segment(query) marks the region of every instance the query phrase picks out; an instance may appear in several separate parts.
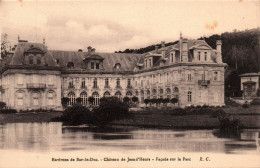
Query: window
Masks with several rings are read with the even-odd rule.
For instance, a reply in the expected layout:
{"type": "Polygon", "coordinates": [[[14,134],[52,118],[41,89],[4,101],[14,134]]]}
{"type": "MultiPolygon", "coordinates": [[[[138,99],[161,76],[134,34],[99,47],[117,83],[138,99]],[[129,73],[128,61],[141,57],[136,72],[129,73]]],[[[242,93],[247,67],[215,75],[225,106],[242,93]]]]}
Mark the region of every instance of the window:
{"type": "Polygon", "coordinates": [[[151,98],[150,97],[150,90],[147,90],[147,99],[151,98]]]}
{"type": "Polygon", "coordinates": [[[99,105],[99,94],[96,92],[95,91],[92,95],[94,99],[93,105],[95,106],[99,105]]]}
{"type": "Polygon", "coordinates": [[[213,75],[213,80],[216,81],[218,80],[218,72],[214,72],[213,75]]]}
{"type": "Polygon", "coordinates": [[[205,71],[202,75],[202,80],[205,81],[205,71]]]}
{"type": "Polygon", "coordinates": [[[198,52],[198,59],[200,62],[201,58],[201,52],[198,52]]]}
{"type": "Polygon", "coordinates": [[[117,88],[120,88],[120,80],[121,79],[117,78],[116,85],[117,88]]]}
{"type": "Polygon", "coordinates": [[[110,93],[109,92],[105,92],[103,96],[106,97],[110,97],[110,93]]]}
{"type": "Polygon", "coordinates": [[[41,58],[37,58],[37,64],[40,65],[41,63],[41,58]]]}
{"type": "Polygon", "coordinates": [[[74,68],[74,63],[72,62],[68,62],[67,67],[70,68],[74,68]]]}
{"type": "Polygon", "coordinates": [[[207,52],[204,52],[204,60],[207,61],[207,52]]]}
{"type": "Polygon", "coordinates": [[[167,98],[169,98],[170,100],[171,96],[171,92],[170,88],[167,88],[166,90],[167,98]]]}
{"type": "Polygon", "coordinates": [[[99,63],[96,63],[96,69],[99,69],[99,63]]]}
{"type": "Polygon", "coordinates": [[[119,91],[115,93],[115,95],[120,101],[121,99],[121,91],[120,93],[119,91]]]}
{"type": "Polygon", "coordinates": [[[109,88],[109,79],[107,77],[105,80],[105,88],[109,88]]]}
{"type": "Polygon", "coordinates": [[[85,84],[85,78],[82,78],[81,87],[81,88],[85,88],[86,87],[85,84]]]}
{"type": "Polygon", "coordinates": [[[39,102],[38,97],[39,99],[38,93],[33,93],[33,106],[38,106],[39,104],[39,102]]]}
{"type": "Polygon", "coordinates": [[[97,78],[95,78],[93,82],[93,88],[98,88],[97,83],[97,78]]]}
{"type": "Polygon", "coordinates": [[[145,61],[145,67],[147,67],[147,58],[145,61]]]}
{"type": "Polygon", "coordinates": [[[75,94],[72,92],[71,91],[68,95],[69,100],[68,105],[71,106],[75,104],[75,94]]]}
{"type": "Polygon", "coordinates": [[[153,60],[149,59],[149,66],[152,67],[152,61],[153,60]]]}
{"type": "Polygon", "coordinates": [[[73,79],[72,77],[69,82],[69,84],[68,88],[70,89],[74,88],[73,79]]]}
{"type": "Polygon", "coordinates": [[[91,62],[91,69],[94,69],[94,62],[91,62]]]}
{"type": "Polygon", "coordinates": [[[141,103],[144,103],[144,91],[142,90],[140,91],[141,97],[141,103]]]}
{"type": "Polygon", "coordinates": [[[132,94],[129,90],[126,94],[126,97],[130,98],[131,101],[132,95],[132,94]]]}
{"type": "Polygon", "coordinates": [[[29,64],[33,64],[33,56],[30,56],[29,59],[29,64]]]}
{"type": "Polygon", "coordinates": [[[192,102],[192,92],[190,91],[189,90],[187,94],[188,98],[188,102],[192,102]]]}
{"type": "Polygon", "coordinates": [[[191,81],[192,79],[192,77],[190,73],[188,75],[188,81],[191,81]]]}
{"type": "Polygon", "coordinates": [[[131,79],[128,79],[127,86],[127,87],[131,87],[131,79]]]}
{"type": "Polygon", "coordinates": [[[80,95],[81,101],[82,99],[81,104],[84,106],[88,105],[87,104],[87,93],[86,92],[82,92],[80,95]]]}
{"type": "Polygon", "coordinates": [[[136,97],[138,97],[139,93],[136,89],[136,91],[135,95],[136,93],[136,97]]]}
{"type": "Polygon", "coordinates": [[[157,98],[156,97],[157,92],[156,89],[153,89],[152,91],[153,95],[153,98],[157,98]]]}
{"type": "Polygon", "coordinates": [[[19,106],[23,106],[23,94],[25,93],[21,92],[17,92],[17,105],[19,106]]]}
{"type": "MultiPolygon", "coordinates": [[[[54,102],[54,93],[52,92],[48,92],[47,98],[47,102],[49,106],[51,106],[55,105],[54,102]]],[[[75,101],[75,94],[74,96],[74,103],[75,101]]]]}

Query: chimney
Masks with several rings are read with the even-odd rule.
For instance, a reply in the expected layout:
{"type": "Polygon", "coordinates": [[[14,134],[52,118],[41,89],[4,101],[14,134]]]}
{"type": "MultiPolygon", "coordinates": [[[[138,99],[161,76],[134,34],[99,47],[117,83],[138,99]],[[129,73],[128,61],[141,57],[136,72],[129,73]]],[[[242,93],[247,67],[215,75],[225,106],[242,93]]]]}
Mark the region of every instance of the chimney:
{"type": "Polygon", "coordinates": [[[217,57],[216,61],[218,62],[216,63],[222,63],[222,48],[221,50],[222,46],[222,41],[221,40],[217,40],[216,43],[217,57]]]}
{"type": "Polygon", "coordinates": [[[88,52],[90,52],[92,51],[92,47],[90,45],[88,48],[87,46],[88,52]]]}
{"type": "Polygon", "coordinates": [[[166,49],[165,46],[165,42],[163,41],[161,42],[162,50],[162,58],[165,58],[166,49]]]}
{"type": "Polygon", "coordinates": [[[92,47],[91,52],[95,52],[95,50],[97,49],[93,48],[92,47]]]}
{"type": "Polygon", "coordinates": [[[45,38],[43,38],[43,43],[45,46],[45,38]]]}
{"type": "Polygon", "coordinates": [[[188,40],[186,39],[181,39],[180,47],[181,49],[181,62],[188,62],[188,45],[187,47],[188,40]]]}

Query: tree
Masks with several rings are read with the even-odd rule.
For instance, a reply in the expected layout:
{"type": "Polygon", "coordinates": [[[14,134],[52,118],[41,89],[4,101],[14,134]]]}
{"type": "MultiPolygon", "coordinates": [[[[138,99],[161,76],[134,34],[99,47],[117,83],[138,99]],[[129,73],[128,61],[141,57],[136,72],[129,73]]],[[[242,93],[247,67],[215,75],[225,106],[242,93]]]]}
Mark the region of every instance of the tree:
{"type": "Polygon", "coordinates": [[[5,60],[8,54],[9,53],[7,49],[9,44],[9,40],[8,42],[7,39],[8,35],[5,33],[3,34],[1,34],[1,57],[4,61],[5,60]]]}
{"type": "Polygon", "coordinates": [[[128,103],[130,102],[130,98],[128,97],[124,97],[123,100],[123,102],[128,103]]]}
{"type": "Polygon", "coordinates": [[[107,124],[112,121],[122,119],[128,116],[129,112],[128,110],[129,108],[128,104],[125,102],[120,101],[117,97],[106,97],[101,99],[99,107],[93,109],[93,116],[94,124],[98,125],[103,126],[107,124]]]}
{"type": "Polygon", "coordinates": [[[163,101],[163,104],[165,104],[170,102],[170,99],[168,98],[164,98],[166,99],[163,99],[162,103],[163,101]]]}
{"type": "Polygon", "coordinates": [[[150,103],[155,104],[156,104],[157,101],[158,100],[154,98],[150,100],[150,103]]]}
{"type": "Polygon", "coordinates": [[[138,102],[138,97],[134,96],[133,98],[132,96],[132,100],[134,103],[138,102]]]}
{"type": "Polygon", "coordinates": [[[2,109],[6,107],[6,103],[4,102],[0,102],[0,109],[2,109]]]}
{"type": "Polygon", "coordinates": [[[177,102],[178,104],[178,99],[176,98],[172,98],[171,101],[171,103],[175,105],[177,102]]]}
{"type": "Polygon", "coordinates": [[[77,104],[81,104],[82,100],[82,98],[78,97],[77,99],[76,97],[76,102],[77,104]]]}
{"type": "Polygon", "coordinates": [[[91,96],[88,98],[88,102],[92,105],[93,105],[93,103],[95,100],[95,98],[91,96]]]}
{"type": "Polygon", "coordinates": [[[150,99],[144,99],[144,103],[146,104],[146,108],[148,103],[149,104],[150,103],[150,99]]]}
{"type": "Polygon", "coordinates": [[[67,108],[68,102],[69,102],[69,98],[65,97],[63,97],[62,99],[61,97],[61,102],[63,107],[66,108],[67,108]]]}

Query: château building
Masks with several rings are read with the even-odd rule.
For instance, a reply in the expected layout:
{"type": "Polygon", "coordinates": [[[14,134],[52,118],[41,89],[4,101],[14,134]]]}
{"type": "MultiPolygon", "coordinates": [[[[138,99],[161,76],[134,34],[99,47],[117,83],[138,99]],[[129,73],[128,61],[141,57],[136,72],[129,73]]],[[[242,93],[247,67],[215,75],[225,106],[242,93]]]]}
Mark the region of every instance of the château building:
{"type": "Polygon", "coordinates": [[[96,52],[94,48],[88,47],[88,51],[68,51],[48,50],[45,44],[37,43],[32,43],[23,40],[19,40],[17,45],[5,59],[1,60],[1,65],[0,88],[1,92],[0,101],[5,101],[8,107],[18,109],[62,109],[61,104],[61,98],[65,97],[69,98],[69,105],[73,105],[78,97],[82,98],[82,105],[88,105],[87,98],[91,96],[95,98],[94,105],[98,105],[100,97],[107,96],[115,96],[121,98],[134,96],[138,97],[140,106],[144,105],[144,99],[161,98],[178,98],[180,107],[192,105],[224,105],[224,72],[226,64],[222,62],[221,47],[222,43],[219,39],[216,43],[216,49],[212,49],[204,40],[189,40],[181,37],[176,44],[166,47],[164,41],[161,48],[156,47],[153,51],[143,54],[109,53],[102,53],[96,52]]]}

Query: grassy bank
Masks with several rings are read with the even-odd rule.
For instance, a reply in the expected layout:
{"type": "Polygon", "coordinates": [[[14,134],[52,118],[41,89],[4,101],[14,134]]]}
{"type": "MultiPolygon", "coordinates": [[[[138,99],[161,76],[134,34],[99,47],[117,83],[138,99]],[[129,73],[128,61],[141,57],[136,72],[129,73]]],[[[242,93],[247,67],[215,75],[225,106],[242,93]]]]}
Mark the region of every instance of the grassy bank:
{"type": "Polygon", "coordinates": [[[25,113],[7,114],[0,114],[0,124],[3,123],[16,123],[33,122],[49,122],[51,118],[52,118],[63,115],[62,114],[62,112],[44,112],[40,113],[41,112],[37,113],[25,113]]]}
{"type": "MultiPolygon", "coordinates": [[[[197,129],[218,128],[219,126],[219,122],[217,118],[212,117],[212,115],[194,115],[176,116],[168,114],[162,111],[151,111],[153,112],[146,111],[141,112],[137,112],[127,119],[115,121],[112,122],[113,125],[119,125],[136,126],[145,127],[168,128],[184,128],[197,129]]],[[[243,126],[243,128],[260,128],[260,106],[251,106],[250,108],[234,107],[222,108],[225,112],[231,115],[231,117],[238,118],[243,126]]],[[[51,118],[63,115],[61,112],[45,112],[43,113],[36,113],[0,114],[0,123],[8,123],[29,122],[49,122],[51,118]]]]}

